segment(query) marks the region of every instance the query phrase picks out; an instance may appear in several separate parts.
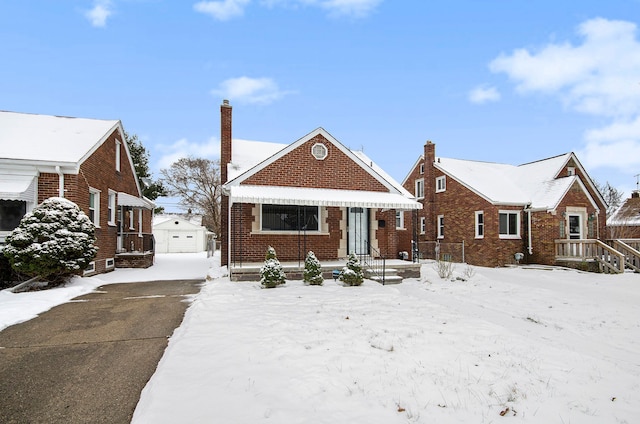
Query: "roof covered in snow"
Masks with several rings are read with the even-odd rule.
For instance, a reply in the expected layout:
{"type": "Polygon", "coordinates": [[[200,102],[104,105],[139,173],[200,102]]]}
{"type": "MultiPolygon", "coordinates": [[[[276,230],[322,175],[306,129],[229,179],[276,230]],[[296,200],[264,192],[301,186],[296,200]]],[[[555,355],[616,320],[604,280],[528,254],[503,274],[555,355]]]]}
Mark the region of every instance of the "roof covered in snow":
{"type": "Polygon", "coordinates": [[[116,128],[121,124],[119,120],[104,120],[56,116],[0,111],[0,159],[31,161],[42,161],[52,163],[79,163],[116,128]]]}
{"type": "Polygon", "coordinates": [[[607,225],[614,226],[640,226],[640,197],[636,192],[622,204],[607,220],[607,225]]]}
{"type": "Polygon", "coordinates": [[[348,149],[322,128],[318,128],[295,142],[291,144],[284,144],[236,139],[232,140],[232,156],[231,161],[228,165],[228,182],[225,186],[232,202],[281,204],[297,204],[327,206],[384,208],[405,209],[420,209],[422,205],[415,201],[415,197],[367,156],[362,152],[348,149]],[[241,181],[313,137],[319,133],[328,141],[334,144],[376,179],[389,189],[389,192],[371,192],[367,191],[302,188],[253,186],[239,185],[241,181]]]}
{"type": "Polygon", "coordinates": [[[557,178],[563,168],[572,157],[578,163],[573,152],[561,155],[538,161],[520,165],[513,165],[485,162],[443,158],[437,158],[435,166],[439,169],[491,203],[501,205],[529,205],[532,209],[551,210],[555,209],[571,186],[576,182],[584,187],[577,175],[557,178]]]}

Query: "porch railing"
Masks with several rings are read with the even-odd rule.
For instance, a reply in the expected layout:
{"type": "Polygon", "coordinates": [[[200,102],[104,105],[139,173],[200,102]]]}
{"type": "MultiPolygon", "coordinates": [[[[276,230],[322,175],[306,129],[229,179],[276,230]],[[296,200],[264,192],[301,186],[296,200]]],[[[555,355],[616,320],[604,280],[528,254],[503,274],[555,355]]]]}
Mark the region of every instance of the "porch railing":
{"type": "Polygon", "coordinates": [[[625,255],[619,251],[599,240],[593,239],[563,239],[555,241],[556,251],[556,260],[565,261],[597,261],[602,272],[609,273],[620,273],[624,272],[625,262],[625,255]]]}
{"type": "Polygon", "coordinates": [[[122,239],[121,249],[119,249],[117,253],[146,252],[155,251],[155,241],[152,233],[126,232],[128,233],[122,233],[118,236],[122,239]]]}
{"type": "Polygon", "coordinates": [[[365,267],[382,282],[383,286],[385,284],[386,260],[384,256],[376,249],[367,242],[369,254],[357,254],[359,260],[361,264],[365,267]]]}
{"type": "Polygon", "coordinates": [[[636,272],[640,272],[640,239],[617,239],[615,240],[611,240],[610,243],[614,248],[624,254],[625,258],[625,265],[629,268],[636,272]]]}

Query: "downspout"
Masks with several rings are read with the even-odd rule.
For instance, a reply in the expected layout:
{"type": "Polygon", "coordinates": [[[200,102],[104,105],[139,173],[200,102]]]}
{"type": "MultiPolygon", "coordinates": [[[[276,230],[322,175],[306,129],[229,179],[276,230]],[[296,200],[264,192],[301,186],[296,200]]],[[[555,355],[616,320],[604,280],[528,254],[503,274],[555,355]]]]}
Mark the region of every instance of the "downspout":
{"type": "Polygon", "coordinates": [[[527,212],[528,226],[528,251],[529,255],[533,255],[532,238],[532,225],[531,210],[530,205],[525,211],[527,212]]]}
{"type": "Polygon", "coordinates": [[[60,167],[61,166],[56,165],[55,169],[59,176],[59,197],[64,198],[64,175],[60,167]]]}
{"type": "Polygon", "coordinates": [[[231,212],[232,206],[231,197],[229,193],[229,198],[227,212],[228,212],[227,231],[227,263],[229,278],[231,281],[232,277],[231,254],[231,248],[232,250],[231,241],[231,212]]]}

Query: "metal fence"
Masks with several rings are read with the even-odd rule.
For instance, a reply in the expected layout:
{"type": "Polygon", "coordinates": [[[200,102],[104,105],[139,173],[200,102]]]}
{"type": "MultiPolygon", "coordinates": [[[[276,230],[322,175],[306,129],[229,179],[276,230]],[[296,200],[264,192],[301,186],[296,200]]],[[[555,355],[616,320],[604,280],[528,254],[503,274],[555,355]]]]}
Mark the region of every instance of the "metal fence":
{"type": "Polygon", "coordinates": [[[456,243],[452,242],[430,241],[417,242],[417,256],[419,260],[431,259],[432,260],[442,260],[446,261],[464,263],[465,259],[464,241],[456,243]]]}

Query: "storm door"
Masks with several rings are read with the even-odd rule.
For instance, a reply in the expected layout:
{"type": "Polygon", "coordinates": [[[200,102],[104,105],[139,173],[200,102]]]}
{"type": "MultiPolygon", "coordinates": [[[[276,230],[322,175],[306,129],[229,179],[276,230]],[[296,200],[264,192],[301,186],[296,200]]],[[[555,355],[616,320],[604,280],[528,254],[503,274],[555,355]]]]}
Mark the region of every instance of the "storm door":
{"type": "Polygon", "coordinates": [[[570,239],[582,239],[582,222],[581,215],[577,214],[569,214],[568,216],[569,230],[568,234],[570,239]]]}
{"type": "Polygon", "coordinates": [[[355,207],[353,208],[348,208],[348,219],[347,223],[348,231],[348,253],[354,253],[358,255],[369,255],[369,209],[365,208],[355,207]]]}

